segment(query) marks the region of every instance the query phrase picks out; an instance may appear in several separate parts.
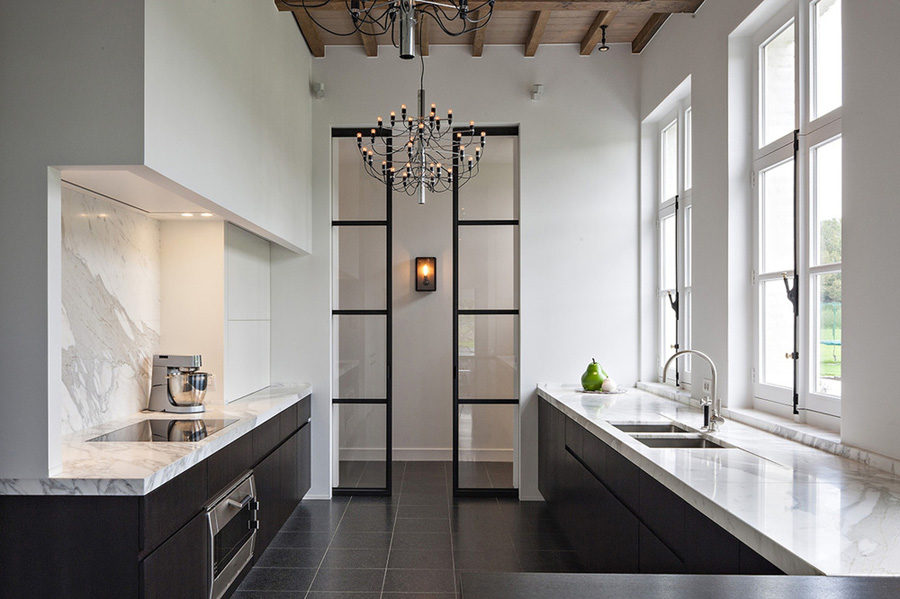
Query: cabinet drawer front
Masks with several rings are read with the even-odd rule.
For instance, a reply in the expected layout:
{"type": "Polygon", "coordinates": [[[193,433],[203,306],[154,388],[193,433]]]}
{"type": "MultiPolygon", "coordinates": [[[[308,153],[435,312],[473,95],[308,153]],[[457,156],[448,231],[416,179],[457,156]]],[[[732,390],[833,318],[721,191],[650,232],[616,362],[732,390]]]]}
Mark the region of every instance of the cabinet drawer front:
{"type": "Polygon", "coordinates": [[[303,425],[297,434],[298,438],[298,453],[299,451],[298,464],[299,471],[298,478],[298,489],[299,499],[303,498],[309,490],[311,485],[311,425],[308,423],[303,425]]]}
{"type": "Polygon", "coordinates": [[[252,433],[248,433],[220,450],[208,458],[208,492],[207,497],[214,497],[241,474],[253,467],[252,440],[252,433]]]}
{"type": "Polygon", "coordinates": [[[205,513],[198,515],[141,562],[142,594],[143,599],[196,599],[208,596],[208,578],[209,574],[208,557],[208,524],[205,513]]]}
{"type": "Polygon", "coordinates": [[[253,462],[257,463],[269,453],[282,441],[281,430],[281,424],[279,416],[275,416],[259,426],[252,431],[252,446],[253,462]]]}
{"type": "Polygon", "coordinates": [[[285,439],[295,432],[299,427],[299,404],[295,404],[288,408],[278,416],[280,423],[280,435],[281,439],[285,439]]]}
{"type": "Polygon", "coordinates": [[[203,461],[142,498],[141,527],[142,551],[147,552],[151,551],[203,509],[206,502],[208,489],[207,461],[203,461]]]}
{"type": "Polygon", "coordinates": [[[297,404],[299,413],[298,418],[298,427],[309,421],[311,417],[311,395],[299,400],[301,401],[297,404]]]}

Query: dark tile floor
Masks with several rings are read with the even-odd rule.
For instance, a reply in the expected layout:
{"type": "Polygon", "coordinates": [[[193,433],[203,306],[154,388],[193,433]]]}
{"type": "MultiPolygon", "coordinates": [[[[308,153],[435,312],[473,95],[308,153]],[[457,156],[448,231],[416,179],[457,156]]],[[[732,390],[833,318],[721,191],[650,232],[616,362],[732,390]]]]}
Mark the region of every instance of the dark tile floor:
{"type": "Polygon", "coordinates": [[[302,502],[234,594],[235,599],[417,599],[455,599],[459,572],[470,570],[491,571],[541,571],[574,572],[579,570],[574,554],[541,502],[519,502],[515,500],[452,498],[451,464],[440,462],[394,462],[394,496],[382,498],[360,497],[302,502]]]}
{"type": "MultiPolygon", "coordinates": [[[[479,488],[508,489],[513,487],[513,462],[486,462],[460,461],[459,470],[459,483],[461,488],[479,488]]],[[[385,484],[385,461],[340,460],[339,465],[338,487],[347,488],[383,488],[385,484]]]]}

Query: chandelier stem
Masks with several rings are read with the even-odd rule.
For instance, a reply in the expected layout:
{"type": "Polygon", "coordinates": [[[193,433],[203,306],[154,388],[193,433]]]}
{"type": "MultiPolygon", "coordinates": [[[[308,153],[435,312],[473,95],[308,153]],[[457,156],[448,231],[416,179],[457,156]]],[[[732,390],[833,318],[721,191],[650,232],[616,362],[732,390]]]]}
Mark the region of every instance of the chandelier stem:
{"type": "Polygon", "coordinates": [[[399,43],[400,58],[408,60],[415,58],[415,25],[416,21],[415,8],[412,0],[400,0],[399,7],[399,26],[400,30],[399,43]]]}

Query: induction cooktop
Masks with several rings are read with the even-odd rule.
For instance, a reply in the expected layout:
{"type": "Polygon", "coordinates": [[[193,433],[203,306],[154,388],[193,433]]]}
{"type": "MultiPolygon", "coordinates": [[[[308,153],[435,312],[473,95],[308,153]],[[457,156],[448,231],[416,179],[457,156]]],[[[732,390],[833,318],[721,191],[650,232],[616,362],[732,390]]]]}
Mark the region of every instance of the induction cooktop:
{"type": "Polygon", "coordinates": [[[147,419],[88,440],[92,442],[197,442],[235,423],[236,419],[147,419]]]}

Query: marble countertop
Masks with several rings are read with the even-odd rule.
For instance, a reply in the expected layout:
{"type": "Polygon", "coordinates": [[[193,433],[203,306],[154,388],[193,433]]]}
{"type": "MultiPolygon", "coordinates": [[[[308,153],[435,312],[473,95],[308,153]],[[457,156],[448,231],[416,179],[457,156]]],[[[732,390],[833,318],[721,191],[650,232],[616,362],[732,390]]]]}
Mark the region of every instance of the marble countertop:
{"type": "Polygon", "coordinates": [[[789,574],[864,575],[900,575],[900,477],[866,464],[838,456],[728,419],[718,432],[708,436],[734,448],[724,449],[691,449],[649,448],[610,424],[671,421],[697,431],[702,425],[702,414],[698,409],[636,389],[620,395],[584,394],[574,385],[539,384],[537,393],[751,548],[789,574]]]}
{"type": "Polygon", "coordinates": [[[130,417],[110,422],[66,436],[62,441],[62,467],[45,479],[0,479],[0,495],[96,495],[139,496],[149,493],[253,429],[311,394],[311,386],[306,384],[291,385],[273,385],[228,404],[207,406],[207,410],[200,414],[176,414],[153,412],[138,412],[130,417]],[[147,442],[90,442],[87,440],[149,418],[164,420],[202,418],[236,419],[234,423],[198,442],[155,443],[147,442]]]}
{"type": "Polygon", "coordinates": [[[669,599],[723,598],[768,599],[775,597],[789,597],[793,599],[818,599],[829,598],[852,599],[891,599],[900,596],[900,579],[880,578],[801,576],[681,575],[534,573],[463,572],[460,576],[460,595],[462,599],[550,599],[571,598],[614,599],[645,599],[649,597],[665,597],[669,599]]]}

